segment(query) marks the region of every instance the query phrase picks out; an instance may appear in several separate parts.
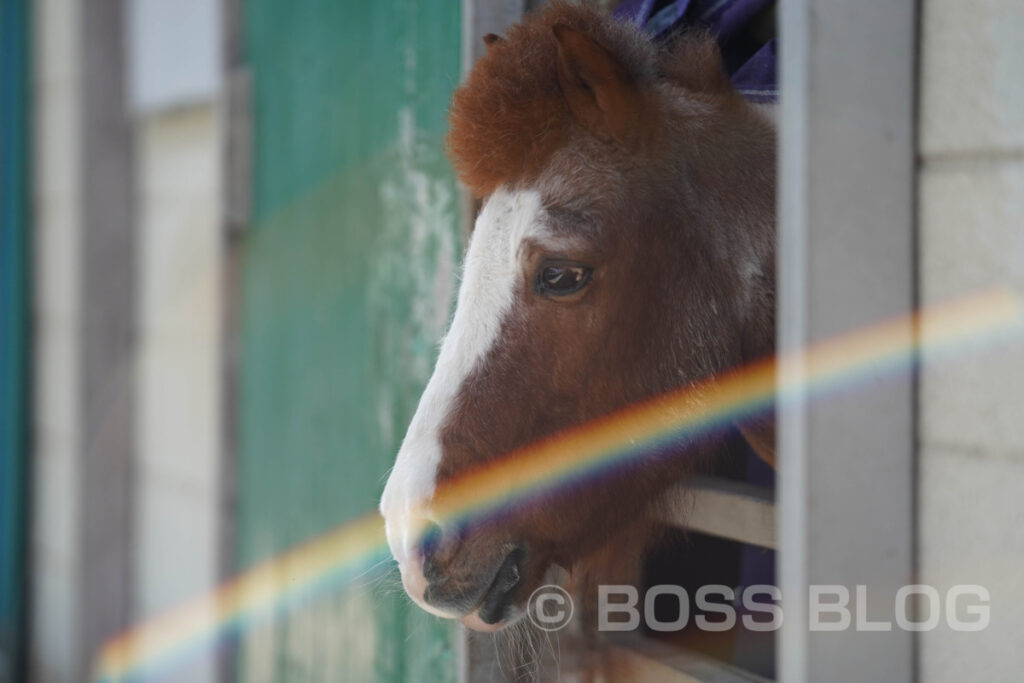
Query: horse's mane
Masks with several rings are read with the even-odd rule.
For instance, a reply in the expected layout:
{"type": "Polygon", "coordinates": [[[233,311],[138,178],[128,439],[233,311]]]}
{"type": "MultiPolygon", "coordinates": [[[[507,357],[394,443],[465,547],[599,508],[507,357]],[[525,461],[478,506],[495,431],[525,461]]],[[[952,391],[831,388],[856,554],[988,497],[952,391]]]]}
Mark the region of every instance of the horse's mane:
{"type": "Polygon", "coordinates": [[[509,29],[504,39],[491,43],[487,53],[478,60],[464,84],[455,92],[450,112],[450,129],[447,140],[449,156],[461,180],[477,196],[487,195],[502,183],[513,184],[536,176],[556,149],[564,145],[573,120],[559,85],[557,73],[557,49],[552,27],[563,25],[587,34],[615,56],[639,84],[652,80],[656,72],[656,51],[653,45],[628,25],[591,9],[562,2],[554,2],[509,29]]]}

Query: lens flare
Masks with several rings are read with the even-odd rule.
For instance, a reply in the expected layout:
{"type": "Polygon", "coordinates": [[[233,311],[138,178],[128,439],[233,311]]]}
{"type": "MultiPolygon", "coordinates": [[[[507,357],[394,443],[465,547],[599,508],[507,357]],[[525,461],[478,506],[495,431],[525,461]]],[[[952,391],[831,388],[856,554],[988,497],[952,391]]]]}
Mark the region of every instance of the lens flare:
{"type": "MultiPolygon", "coordinates": [[[[1024,331],[1024,307],[1019,296],[1007,289],[990,290],[833,338],[781,359],[756,363],[591,422],[509,454],[458,477],[436,493],[434,518],[449,521],[478,519],[624,464],[660,445],[699,436],[767,408],[774,400],[787,401],[842,390],[870,377],[912,369],[922,358],[928,363],[1018,336],[1024,331]]],[[[249,625],[300,598],[354,579],[358,572],[387,554],[381,517],[374,511],[260,564],[180,608],[131,629],[105,644],[95,662],[94,681],[113,681],[143,670],[159,669],[216,642],[218,637],[249,625]]]]}

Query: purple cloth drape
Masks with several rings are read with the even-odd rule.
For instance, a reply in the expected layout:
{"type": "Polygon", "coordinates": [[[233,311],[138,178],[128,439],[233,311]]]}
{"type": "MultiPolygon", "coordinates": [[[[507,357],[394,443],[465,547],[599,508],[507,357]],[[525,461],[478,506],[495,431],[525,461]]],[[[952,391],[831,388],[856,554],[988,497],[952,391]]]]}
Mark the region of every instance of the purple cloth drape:
{"type": "Polygon", "coordinates": [[[750,25],[763,11],[775,4],[775,0],[675,0],[668,2],[656,0],[624,0],[614,11],[615,16],[631,21],[656,38],[666,37],[684,26],[703,26],[711,30],[718,40],[727,70],[734,87],[748,99],[755,102],[775,102],[777,98],[776,57],[776,39],[761,43],[751,36],[750,25]]]}

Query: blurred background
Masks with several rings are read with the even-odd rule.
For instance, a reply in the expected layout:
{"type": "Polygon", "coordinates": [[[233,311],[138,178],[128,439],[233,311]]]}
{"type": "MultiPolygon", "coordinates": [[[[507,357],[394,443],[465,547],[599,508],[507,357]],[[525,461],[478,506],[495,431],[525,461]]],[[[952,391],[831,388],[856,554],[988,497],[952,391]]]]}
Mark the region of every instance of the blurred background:
{"type": "MultiPolygon", "coordinates": [[[[482,35],[515,21],[532,3],[389,0],[374,2],[240,0],[0,0],[2,67],[0,219],[0,681],[86,681],[104,642],[129,628],[210,590],[239,571],[373,509],[446,327],[469,212],[442,151],[447,104],[482,35]]],[[[1024,49],[1024,12],[1015,0],[922,0],[917,49],[919,98],[914,163],[918,223],[915,282],[922,301],[938,300],[996,283],[1024,291],[1024,93],[1019,76],[1024,49]]],[[[1019,344],[998,356],[924,376],[915,427],[921,450],[919,526],[922,571],[961,582],[1007,585],[1021,598],[1024,573],[1006,572],[1012,557],[1024,561],[1020,500],[1024,487],[1023,353],[1019,344]],[[990,577],[957,573],[999,557],[990,577]]],[[[455,678],[460,645],[453,628],[413,608],[397,589],[355,583],[239,626],[216,648],[200,646],[152,680],[211,681],[441,681],[455,678]]],[[[1022,617],[1012,616],[966,650],[938,636],[922,644],[929,674],[954,657],[1020,673],[1022,617]]]]}
{"type": "MultiPolygon", "coordinates": [[[[3,0],[4,163],[17,166],[14,184],[4,188],[5,305],[18,307],[4,318],[4,515],[2,680],[85,681],[105,640],[214,587],[222,578],[374,508],[445,325],[461,246],[458,191],[441,149],[448,101],[461,76],[461,10],[458,2],[301,2],[193,0],[3,0]]],[[[410,607],[401,594],[352,588],[254,626],[228,663],[213,650],[173,668],[173,680],[200,681],[229,675],[252,680],[445,680],[453,667],[449,627],[410,607]]]]}

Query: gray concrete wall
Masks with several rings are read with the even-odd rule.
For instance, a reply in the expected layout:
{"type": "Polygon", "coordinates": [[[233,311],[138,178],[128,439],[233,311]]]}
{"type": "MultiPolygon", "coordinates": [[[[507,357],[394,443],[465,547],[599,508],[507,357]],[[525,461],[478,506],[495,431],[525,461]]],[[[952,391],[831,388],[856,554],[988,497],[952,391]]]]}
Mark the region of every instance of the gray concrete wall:
{"type": "MultiPolygon", "coordinates": [[[[1024,595],[1024,345],[1019,338],[981,353],[925,365],[921,378],[919,421],[919,559],[922,583],[935,585],[943,596],[951,584],[981,584],[991,593],[991,625],[979,633],[954,633],[941,620],[939,629],[919,635],[919,678],[924,681],[1017,680],[1024,669],[1024,612],[1019,608],[1024,595]]],[[[1024,297],[1024,77],[1024,4],[1016,0],[923,0],[922,5],[919,201],[919,289],[924,306],[995,285],[1009,286],[1024,297]]]]}

